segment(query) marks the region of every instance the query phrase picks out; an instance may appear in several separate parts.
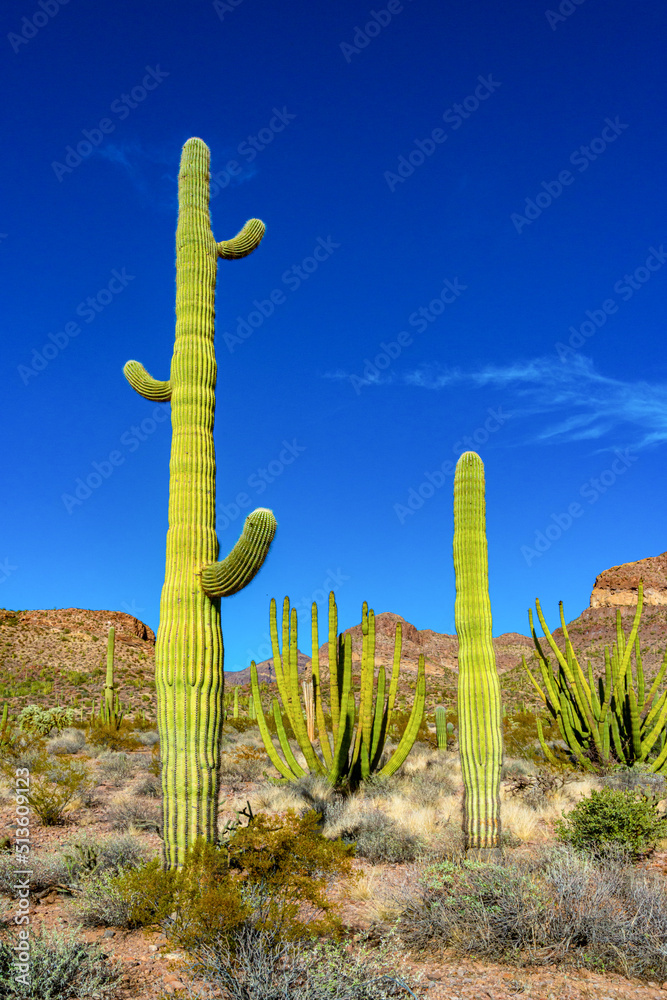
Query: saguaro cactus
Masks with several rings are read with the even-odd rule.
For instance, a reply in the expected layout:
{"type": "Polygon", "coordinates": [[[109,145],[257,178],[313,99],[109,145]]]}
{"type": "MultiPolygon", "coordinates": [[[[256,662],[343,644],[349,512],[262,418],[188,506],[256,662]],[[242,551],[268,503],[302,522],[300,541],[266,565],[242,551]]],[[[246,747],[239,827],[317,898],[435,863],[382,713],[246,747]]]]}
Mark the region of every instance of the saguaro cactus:
{"type": "Polygon", "coordinates": [[[116,730],[120,729],[121,723],[124,715],[114,682],[115,627],[110,626],[108,636],[106,674],[106,678],[101,702],[100,719],[103,723],[116,730]]]}
{"type": "Polygon", "coordinates": [[[464,786],[463,813],[463,829],[466,850],[484,851],[501,848],[500,781],[503,755],[500,688],[492,639],[492,621],[488,585],[488,563],[485,512],[485,484],[483,463],[475,452],[465,452],[457,462],[454,485],[454,540],[453,545],[456,585],[455,622],[459,641],[458,716],[460,757],[464,786]]]}
{"type": "Polygon", "coordinates": [[[264,223],[251,218],[233,240],[216,242],[211,230],[209,210],[209,149],[200,139],[191,137],[183,147],[179,176],[179,210],[176,237],[176,333],[169,381],[156,381],[138,361],[128,361],[123,371],[134,390],[152,402],[171,402],[172,436],[165,582],[162,591],[155,657],[163,794],[164,867],[181,867],[188,846],[201,836],[212,842],[217,834],[217,809],[224,688],[220,598],[238,592],[250,582],[264,562],[277,525],[271,510],[257,509],[247,517],[241,537],[225,560],[217,563],[219,547],[215,529],[215,457],[213,433],[215,401],[214,302],[218,256],[229,260],[246,256],[257,247],[264,233],[264,223]]]}

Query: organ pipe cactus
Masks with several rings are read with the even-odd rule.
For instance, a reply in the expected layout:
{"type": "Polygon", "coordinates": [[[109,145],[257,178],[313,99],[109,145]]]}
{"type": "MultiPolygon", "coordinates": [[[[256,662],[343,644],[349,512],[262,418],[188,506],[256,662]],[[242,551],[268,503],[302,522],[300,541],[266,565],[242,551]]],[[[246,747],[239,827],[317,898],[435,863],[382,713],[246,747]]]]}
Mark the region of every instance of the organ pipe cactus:
{"type": "Polygon", "coordinates": [[[256,664],[251,662],[251,681],[260,732],[271,761],[284,778],[293,780],[302,776],[308,771],[323,776],[334,786],[355,789],[361,781],[375,773],[386,776],[393,774],[406,758],[414,743],[423,717],[425,697],[425,659],[420,655],[415,698],[409,719],[397,747],[384,765],[380,765],[396,699],[399,678],[402,631],[400,622],[396,627],[393,668],[388,691],[384,666],[380,666],[375,682],[375,635],[374,614],[364,602],[362,613],[362,650],[359,701],[357,705],[353,688],[351,636],[342,634],[337,637],[337,609],[333,592],[329,596],[329,706],[331,717],[331,735],[327,732],[319,660],[317,604],[313,603],[311,610],[312,649],[312,682],[314,721],[319,739],[310,739],[299,694],[296,609],[290,607],[288,597],[284,599],[282,629],[282,655],[278,639],[276,601],[271,601],[271,634],[279,699],[274,699],[273,710],[282,757],[274,745],[266,721],[260,697],[256,664]],[[289,729],[303,754],[305,768],[297,761],[289,743],[289,729]]]}
{"type": "Polygon", "coordinates": [[[232,240],[216,242],[211,230],[209,208],[209,149],[199,138],[190,138],[183,147],[179,175],[179,209],[176,236],[176,329],[170,376],[166,382],[152,378],[140,362],[128,361],[123,371],[134,390],[152,402],[171,402],[172,435],[165,581],[162,591],[155,657],[163,793],[164,867],[181,867],[189,845],[202,836],[211,843],[217,837],[217,809],[224,696],[223,644],[220,620],[220,597],[236,594],[250,582],[261,567],[276,531],[273,513],[260,507],[247,517],[242,534],[227,558],[218,563],[219,545],[215,528],[215,454],[213,433],[217,368],[214,347],[214,308],[217,260],[243,258],[257,247],[264,233],[264,223],[252,218],[232,240]]]}
{"type": "MultiPolygon", "coordinates": [[[[545,688],[543,692],[523,659],[523,664],[534,686],[556,724],[564,741],[585,770],[594,771],[597,766],[606,767],[614,762],[629,765],[646,762],[650,771],[667,773],[667,747],[663,738],[667,720],[667,688],[657,698],[657,693],[667,670],[667,651],[649,692],[645,695],[645,683],[638,635],[643,605],[643,584],[640,580],[638,588],[638,601],[632,627],[627,639],[622,627],[621,611],[617,610],[616,641],[610,650],[605,646],[605,679],[599,678],[596,691],[590,660],[587,665],[587,680],[572,647],[564,616],[563,605],[560,601],[560,615],[566,653],[560,650],[548,628],[538,600],[536,606],[541,626],[558,663],[558,671],[555,677],[535,631],[532,614],[529,609],[529,619],[545,688]],[[631,660],[634,648],[638,688],[635,692],[631,660]],[[658,756],[649,763],[647,757],[657,742],[658,756]]],[[[545,757],[554,764],[557,758],[545,743],[541,721],[537,718],[538,734],[545,757]]]]}
{"type": "Polygon", "coordinates": [[[458,733],[464,792],[462,825],[466,850],[498,852],[501,845],[500,783],[503,754],[500,687],[492,638],[492,620],[488,586],[488,564],[485,511],[485,484],[483,463],[475,452],[465,452],[457,462],[454,485],[454,536],[453,549],[456,580],[455,622],[459,642],[458,665],[458,733]]]}

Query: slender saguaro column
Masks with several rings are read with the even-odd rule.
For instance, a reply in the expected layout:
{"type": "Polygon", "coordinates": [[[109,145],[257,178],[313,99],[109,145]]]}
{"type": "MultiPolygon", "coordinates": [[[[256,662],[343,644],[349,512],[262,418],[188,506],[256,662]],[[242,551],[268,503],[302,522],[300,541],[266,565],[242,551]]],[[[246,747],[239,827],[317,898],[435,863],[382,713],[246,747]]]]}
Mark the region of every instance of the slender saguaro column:
{"type": "Polygon", "coordinates": [[[475,452],[465,452],[459,459],[456,467],[454,487],[454,541],[453,546],[456,581],[455,621],[459,641],[458,680],[459,742],[464,789],[463,810],[463,829],[466,851],[481,852],[481,857],[494,858],[500,854],[501,834],[499,794],[503,752],[500,688],[492,639],[492,621],[488,585],[488,561],[485,516],[485,487],[483,462],[475,452]]]}
{"type": "Polygon", "coordinates": [[[155,658],[163,795],[164,867],[182,866],[187,848],[200,836],[212,842],[216,837],[224,685],[220,598],[235,593],[247,585],[261,567],[275,533],[276,522],[271,510],[257,509],[247,517],[241,537],[224,562],[217,563],[219,548],[215,527],[216,470],[213,434],[217,369],[214,348],[214,301],[218,257],[233,259],[246,256],[258,246],[265,231],[262,221],[251,219],[234,239],[216,243],[211,229],[209,210],[209,149],[200,138],[190,138],[183,147],[179,176],[179,210],[176,237],[176,333],[169,381],[157,381],[136,361],[128,361],[123,372],[135,391],[153,402],[171,401],[172,437],[165,583],[162,592],[155,658]]]}

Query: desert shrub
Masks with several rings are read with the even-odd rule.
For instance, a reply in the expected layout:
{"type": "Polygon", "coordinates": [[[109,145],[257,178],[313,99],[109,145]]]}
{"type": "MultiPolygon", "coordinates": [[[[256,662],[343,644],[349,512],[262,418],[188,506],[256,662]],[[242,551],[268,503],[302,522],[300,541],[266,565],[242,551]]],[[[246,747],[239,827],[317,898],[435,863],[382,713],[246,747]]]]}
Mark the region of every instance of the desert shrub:
{"type": "Polygon", "coordinates": [[[520,796],[527,805],[537,811],[542,808],[559,792],[569,783],[577,780],[578,776],[574,771],[553,766],[541,769],[536,773],[530,773],[513,762],[515,766],[505,772],[503,780],[507,794],[511,797],[520,796]]]}
{"type": "Polygon", "coordinates": [[[421,840],[398,826],[393,820],[378,809],[370,809],[360,815],[356,815],[341,835],[344,842],[356,844],[356,855],[365,858],[372,863],[402,863],[414,861],[423,847],[421,840]]]}
{"type": "Polygon", "coordinates": [[[79,884],[92,875],[98,876],[103,873],[118,874],[123,868],[136,868],[145,861],[145,851],[137,838],[129,834],[98,839],[82,834],[67,843],[62,850],[62,859],[69,875],[68,884],[79,884]]]}
{"type": "Polygon", "coordinates": [[[134,771],[133,762],[127,753],[122,752],[110,751],[106,751],[99,755],[99,773],[103,781],[108,781],[118,786],[130,779],[134,771]]]}
{"type": "Polygon", "coordinates": [[[265,749],[243,744],[238,744],[230,749],[223,751],[221,755],[220,776],[222,782],[245,781],[257,780],[271,765],[265,749]]]}
{"type": "Polygon", "coordinates": [[[288,997],[292,1000],[385,1000],[412,995],[403,978],[391,970],[384,949],[377,949],[371,957],[363,947],[352,954],[332,942],[305,943],[278,941],[265,931],[245,925],[235,936],[234,945],[222,937],[212,944],[199,947],[191,960],[186,963],[187,972],[206,980],[221,989],[229,1000],[274,1000],[288,997]]]}
{"type": "Polygon", "coordinates": [[[642,788],[660,798],[664,798],[667,792],[667,777],[663,774],[649,771],[647,766],[640,764],[636,764],[630,767],[619,766],[609,775],[605,776],[600,779],[603,786],[629,791],[642,788]]]}
{"type": "Polygon", "coordinates": [[[20,729],[34,732],[42,736],[48,736],[54,728],[59,732],[72,725],[75,717],[75,711],[58,705],[47,709],[39,705],[31,704],[24,707],[18,715],[17,720],[20,729]]]}
{"type": "Polygon", "coordinates": [[[224,725],[225,729],[234,731],[238,733],[243,733],[252,728],[257,729],[258,725],[257,720],[252,720],[246,717],[239,716],[238,718],[226,717],[224,721],[224,725]]]}
{"type": "Polygon", "coordinates": [[[593,790],[590,797],[582,800],[561,820],[556,822],[556,837],[559,841],[572,844],[575,848],[595,852],[600,846],[611,842],[620,844],[628,848],[635,860],[650,854],[655,848],[657,841],[667,835],[667,818],[659,816],[656,811],[657,800],[641,790],[635,792],[605,787],[600,791],[593,790]]]}
{"type": "Polygon", "coordinates": [[[153,798],[161,798],[162,794],[162,786],[161,779],[156,775],[150,773],[139,780],[132,789],[133,794],[153,798]]]}
{"type": "Polygon", "coordinates": [[[66,728],[59,735],[48,741],[46,748],[47,752],[55,755],[74,754],[78,752],[85,746],[86,740],[85,734],[81,730],[73,728],[66,728]]]}
{"type": "Polygon", "coordinates": [[[142,745],[137,734],[133,732],[131,724],[126,719],[122,720],[120,728],[104,723],[98,718],[89,723],[87,730],[87,738],[90,743],[97,746],[105,747],[109,750],[116,751],[134,750],[142,745]]]}
{"type": "Polygon", "coordinates": [[[67,1000],[84,996],[96,995],[102,997],[115,991],[120,983],[123,968],[117,963],[110,963],[98,945],[91,945],[74,937],[74,932],[63,934],[41,930],[30,935],[28,986],[23,984],[16,979],[15,949],[11,946],[20,939],[10,936],[0,942],[0,996],[9,1000],[67,1000]]]}
{"type": "Polygon", "coordinates": [[[161,808],[153,799],[144,800],[136,799],[130,796],[124,795],[113,799],[107,811],[107,817],[111,824],[113,829],[125,831],[132,827],[139,830],[161,832],[162,824],[161,808]]]}
{"type": "Polygon", "coordinates": [[[137,739],[141,745],[152,747],[159,743],[159,734],[152,729],[147,731],[140,731],[135,734],[137,739]]]}
{"type": "Polygon", "coordinates": [[[30,776],[30,788],[25,793],[29,805],[37,815],[44,826],[58,825],[62,821],[67,807],[86,790],[90,788],[90,777],[86,766],[62,759],[57,765],[43,769],[39,768],[37,773],[32,772],[30,776]]]}
{"type": "Polygon", "coordinates": [[[455,952],[518,964],[549,965],[559,962],[662,981],[667,973],[667,891],[659,876],[637,871],[631,863],[631,853],[618,845],[609,844],[598,857],[584,856],[568,844],[547,848],[530,859],[514,860],[503,866],[465,860],[435,864],[425,868],[417,891],[408,896],[398,923],[399,936],[409,947],[420,950],[452,947],[455,952]]]}
{"type": "Polygon", "coordinates": [[[79,903],[83,922],[133,927],[162,923],[173,939],[184,947],[193,947],[221,936],[225,939],[236,929],[250,923],[273,934],[291,937],[337,931],[339,924],[324,890],[330,877],[350,874],[350,847],[326,840],[318,833],[316,814],[298,818],[293,812],[278,821],[260,814],[253,816],[247,827],[233,829],[226,840],[216,845],[199,841],[188,851],[183,868],[164,872],[157,858],[117,876],[89,880],[79,903]]]}
{"type": "Polygon", "coordinates": [[[17,768],[27,768],[34,773],[39,765],[44,766],[45,750],[45,740],[36,733],[30,732],[21,732],[16,730],[12,735],[9,741],[3,745],[0,760],[0,771],[13,779],[17,768]]]}
{"type": "MultiPolygon", "coordinates": [[[[30,857],[29,872],[30,870],[29,883],[31,892],[38,892],[56,885],[68,885],[69,876],[66,864],[61,854],[57,853],[39,853],[32,851],[30,857]]],[[[0,856],[0,892],[11,895],[18,879],[17,871],[26,869],[25,859],[21,856],[2,852],[0,856]]]]}

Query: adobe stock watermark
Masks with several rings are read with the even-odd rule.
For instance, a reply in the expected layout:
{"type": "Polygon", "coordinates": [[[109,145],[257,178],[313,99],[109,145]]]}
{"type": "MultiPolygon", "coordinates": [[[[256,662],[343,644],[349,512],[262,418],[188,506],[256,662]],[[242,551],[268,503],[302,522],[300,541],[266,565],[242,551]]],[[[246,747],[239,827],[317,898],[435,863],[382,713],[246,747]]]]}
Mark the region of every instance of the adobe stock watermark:
{"type": "Polygon", "coordinates": [[[13,923],[18,926],[17,939],[11,948],[14,965],[14,980],[29,988],[31,982],[30,969],[31,960],[29,928],[31,923],[30,906],[30,879],[34,872],[30,869],[31,837],[30,809],[28,796],[30,791],[30,771],[28,767],[18,767],[15,771],[15,785],[13,791],[16,803],[15,807],[14,852],[18,865],[11,871],[16,880],[12,886],[13,894],[17,901],[17,911],[13,918],[13,923]]]}
{"type": "MultiPolygon", "coordinates": [[[[253,300],[253,309],[244,317],[238,314],[235,332],[223,331],[222,336],[230,354],[234,352],[235,348],[243,344],[274,312],[276,308],[287,301],[287,294],[279,287],[273,289],[266,298],[253,300]]],[[[282,273],[281,282],[289,291],[296,291],[319,268],[320,264],[327,260],[342,244],[334,242],[330,236],[325,239],[318,237],[311,255],[307,256],[299,263],[293,265],[282,273]]]]}
{"type": "MultiPolygon", "coordinates": [[[[296,609],[297,617],[302,616],[307,619],[307,624],[310,628],[311,616],[311,610],[313,602],[318,603],[318,612],[328,607],[329,592],[333,591],[335,596],[346,581],[347,583],[351,578],[343,573],[339,567],[335,572],[328,567],[327,574],[320,587],[316,589],[308,596],[302,596],[295,602],[291,603],[290,607],[296,609]]],[[[255,649],[250,648],[246,649],[247,666],[253,659],[257,664],[273,657],[273,651],[270,634],[266,632],[262,636],[263,642],[255,649]]],[[[244,669],[240,665],[236,664],[234,670],[244,669]]],[[[282,614],[279,608],[277,613],[282,614]]],[[[274,674],[272,679],[276,679],[274,674]]]]}
{"type": "MultiPolygon", "coordinates": [[[[117,125],[110,117],[103,117],[94,128],[80,130],[84,138],[75,144],[66,146],[63,162],[52,161],[51,166],[59,183],[86,159],[104,141],[105,137],[115,131],[117,125]]],[[[134,86],[129,93],[124,93],[110,104],[110,112],[122,121],[147,98],[148,94],[156,89],[171,73],[161,70],[159,64],[155,67],[145,66],[146,72],[140,83],[134,86]]]]}
{"type": "MultiPolygon", "coordinates": [[[[399,155],[395,171],[385,171],[383,175],[392,194],[398,185],[404,183],[437,149],[449,139],[449,132],[436,126],[425,139],[415,139],[412,150],[406,155],[399,155]]],[[[451,127],[449,131],[456,131],[480,106],[485,101],[501,86],[501,82],[495,81],[490,73],[487,77],[478,76],[478,83],[473,92],[464,98],[462,102],[454,104],[442,114],[442,120],[451,127]]]]}
{"type": "MultiPolygon", "coordinates": [[[[272,116],[266,126],[259,129],[256,134],[249,135],[237,145],[237,155],[243,158],[246,164],[252,163],[259,153],[263,151],[297,116],[290,113],[284,105],[281,109],[274,107],[272,111],[272,116]]],[[[216,172],[211,171],[210,178],[210,197],[214,198],[231,183],[232,179],[241,175],[243,170],[243,165],[236,160],[232,159],[226,163],[225,168],[216,172]]]]}
{"type": "Polygon", "coordinates": [[[338,43],[343,56],[348,64],[352,61],[352,57],[359,54],[369,45],[373,38],[377,37],[392,21],[395,16],[403,12],[405,6],[402,0],[389,0],[385,8],[378,10],[370,10],[369,19],[363,26],[355,26],[352,43],[344,42],[338,43]]]}
{"type": "MultiPolygon", "coordinates": [[[[404,524],[407,518],[413,515],[424,506],[425,502],[433,497],[437,490],[441,489],[449,479],[454,477],[457,460],[445,459],[434,472],[424,472],[424,479],[418,486],[409,488],[405,504],[395,503],[393,509],[400,524],[404,524]]],[[[472,433],[455,442],[452,447],[452,452],[458,457],[465,450],[477,450],[488,442],[489,438],[504,426],[511,415],[503,412],[501,406],[495,409],[489,408],[487,412],[488,416],[472,433]]]]}
{"type": "MultiPolygon", "coordinates": [[[[572,325],[568,328],[570,334],[567,343],[557,341],[555,348],[561,362],[565,362],[581,348],[588,338],[592,337],[606,322],[609,316],[613,315],[618,311],[619,305],[615,299],[609,298],[603,301],[598,309],[585,310],[586,319],[578,326],[572,325]]],[[[626,302],[651,279],[652,275],[662,268],[667,259],[667,254],[664,249],[664,244],[660,244],[659,249],[651,246],[644,264],[637,267],[630,273],[626,273],[614,283],[613,290],[620,298],[622,302],[626,302]]]]}
{"type": "MultiPolygon", "coordinates": [[[[519,234],[536,220],[555,200],[559,198],[565,189],[574,183],[575,175],[565,168],[559,172],[556,180],[541,182],[542,191],[538,192],[533,198],[526,198],[523,213],[515,212],[510,215],[510,220],[519,234]]],[[[577,167],[579,173],[583,173],[596,160],[604,153],[629,126],[623,122],[622,124],[618,116],[613,119],[605,118],[605,125],[600,135],[594,138],[586,145],[580,146],[570,154],[569,161],[572,166],[577,167]]]]}
{"type": "MultiPolygon", "coordinates": [[[[120,449],[114,449],[102,461],[92,461],[91,470],[82,477],[77,477],[72,493],[61,493],[61,499],[68,514],[71,515],[75,508],[81,506],[106,481],[112,476],[116,469],[125,463],[126,457],[120,449]]],[[[158,404],[154,408],[150,416],[144,418],[139,425],[133,425],[121,434],[119,444],[130,453],[136,452],[144,442],[153,435],[159,426],[169,420],[171,410],[163,404],[158,404]]]]}
{"type": "MultiPolygon", "coordinates": [[[[405,348],[413,344],[413,335],[407,331],[403,330],[396,335],[395,340],[388,342],[384,341],[380,342],[380,352],[373,359],[365,358],[362,376],[352,375],[347,376],[358,396],[363,387],[378,381],[381,373],[389,368],[392,362],[398,358],[405,348]]],[[[423,333],[445,310],[446,306],[453,304],[468,286],[461,283],[457,277],[453,279],[446,279],[438,296],[430,301],[428,306],[422,306],[412,312],[408,318],[408,325],[414,328],[417,333],[423,333]]]]}
{"type": "Polygon", "coordinates": [[[144,612],[146,609],[143,607],[138,607],[134,598],[132,598],[130,602],[122,601],[120,606],[127,614],[135,618],[138,618],[140,613],[144,612]]]}
{"type": "Polygon", "coordinates": [[[63,6],[67,4],[70,0],[38,0],[38,8],[30,17],[24,16],[21,20],[21,27],[19,32],[10,32],[7,36],[10,45],[15,53],[19,52],[22,46],[27,44],[53,19],[63,6]]]}
{"type": "MultiPolygon", "coordinates": [[[[255,496],[259,496],[284,472],[286,467],[292,464],[306,450],[306,446],[300,446],[295,438],[291,441],[282,440],[282,448],[277,457],[269,462],[266,467],[256,469],[246,480],[248,487],[253,491],[255,496]]],[[[222,504],[217,510],[217,524],[218,530],[224,530],[254,503],[250,495],[244,491],[239,491],[230,504],[222,504]]]]}
{"type": "Polygon", "coordinates": [[[558,7],[557,12],[550,9],[545,10],[545,16],[549,25],[554,32],[559,24],[565,22],[586,0],[562,0],[558,7]]]}
{"type": "MultiPolygon", "coordinates": [[[[526,563],[530,568],[535,559],[542,557],[563,534],[571,528],[574,522],[585,514],[586,508],[577,501],[572,501],[564,512],[550,514],[550,520],[543,530],[536,530],[532,546],[522,545],[520,551],[526,563]]],[[[609,467],[596,476],[589,479],[579,488],[579,496],[586,500],[589,505],[594,505],[627,471],[637,460],[639,456],[631,454],[634,450],[631,446],[622,451],[615,449],[616,457],[609,467]]]]}
{"type": "Polygon", "coordinates": [[[10,562],[9,557],[5,557],[0,563],[0,584],[4,583],[12,574],[18,570],[18,566],[12,565],[10,562]]]}
{"type": "MultiPolygon", "coordinates": [[[[82,327],[73,319],[63,325],[61,329],[47,334],[48,342],[42,345],[41,349],[32,348],[30,363],[17,365],[17,371],[24,385],[45,370],[51,362],[68,346],[70,342],[82,332],[82,327]]],[[[89,296],[78,304],[74,313],[89,325],[120,294],[135,277],[124,268],[111,270],[111,278],[103,288],[99,289],[95,295],[89,296]]]]}
{"type": "Polygon", "coordinates": [[[242,4],[246,0],[214,0],[213,4],[213,8],[221,22],[224,21],[226,14],[231,13],[242,4]]]}

